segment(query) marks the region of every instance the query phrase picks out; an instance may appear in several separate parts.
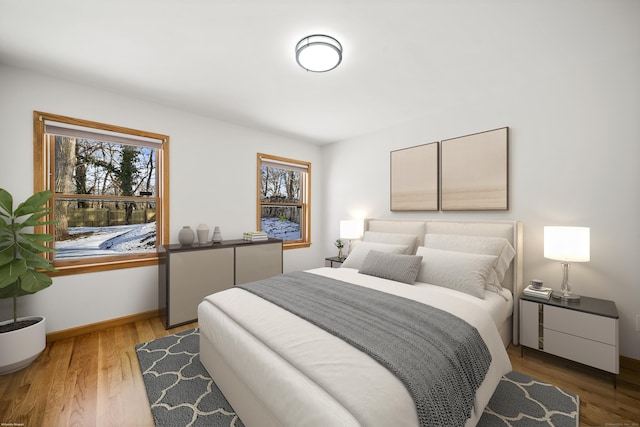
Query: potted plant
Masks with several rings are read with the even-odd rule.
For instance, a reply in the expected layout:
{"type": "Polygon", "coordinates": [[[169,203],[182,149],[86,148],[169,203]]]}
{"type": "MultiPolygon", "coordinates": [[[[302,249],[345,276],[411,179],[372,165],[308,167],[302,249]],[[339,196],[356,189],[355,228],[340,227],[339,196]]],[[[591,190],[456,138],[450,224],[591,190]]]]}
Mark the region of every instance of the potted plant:
{"type": "Polygon", "coordinates": [[[45,205],[52,195],[48,190],[33,195],[13,210],[13,198],[9,192],[0,188],[0,299],[13,299],[13,319],[0,322],[0,374],[6,374],[24,368],[37,358],[46,345],[46,335],[45,318],[41,316],[18,318],[17,313],[18,297],[35,293],[46,288],[52,284],[52,279],[40,270],[56,271],[51,264],[50,260],[41,254],[56,251],[42,243],[53,241],[51,234],[33,233],[31,227],[54,223],[50,221],[41,221],[51,210],[45,205]]]}
{"type": "Polygon", "coordinates": [[[342,261],[344,258],[343,254],[343,250],[344,244],[341,239],[337,239],[334,244],[339,250],[338,254],[338,258],[342,261]]]}

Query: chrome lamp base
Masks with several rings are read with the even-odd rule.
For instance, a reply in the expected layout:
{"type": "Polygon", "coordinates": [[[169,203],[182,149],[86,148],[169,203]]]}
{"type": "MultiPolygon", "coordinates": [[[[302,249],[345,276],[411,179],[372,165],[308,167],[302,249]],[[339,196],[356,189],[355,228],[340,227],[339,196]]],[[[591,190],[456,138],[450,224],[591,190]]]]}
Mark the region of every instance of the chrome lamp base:
{"type": "Polygon", "coordinates": [[[553,291],[551,295],[553,299],[558,299],[562,301],[572,302],[576,302],[580,300],[580,295],[573,294],[569,292],[568,294],[565,294],[561,292],[553,291]]]}
{"type": "Polygon", "coordinates": [[[561,291],[559,292],[556,291],[552,292],[552,297],[556,299],[560,299],[561,301],[576,302],[580,300],[580,295],[573,294],[569,282],[569,274],[570,262],[562,262],[561,266],[563,273],[563,280],[561,286],[561,291]]]}

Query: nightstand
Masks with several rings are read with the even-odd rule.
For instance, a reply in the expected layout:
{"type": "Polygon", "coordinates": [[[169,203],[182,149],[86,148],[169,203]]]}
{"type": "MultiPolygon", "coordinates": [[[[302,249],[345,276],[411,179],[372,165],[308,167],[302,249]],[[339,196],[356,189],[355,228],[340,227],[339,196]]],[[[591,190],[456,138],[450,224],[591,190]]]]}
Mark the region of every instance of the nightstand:
{"type": "Polygon", "coordinates": [[[326,257],[325,260],[325,267],[339,268],[343,265],[342,264],[346,258],[341,258],[336,256],[334,257],[326,257]]]}
{"type": "Polygon", "coordinates": [[[612,301],[582,296],[578,302],[567,302],[552,298],[546,302],[523,294],[520,298],[520,345],[525,346],[568,359],[615,374],[619,374],[619,344],[618,331],[619,316],[614,302],[612,301]]]}

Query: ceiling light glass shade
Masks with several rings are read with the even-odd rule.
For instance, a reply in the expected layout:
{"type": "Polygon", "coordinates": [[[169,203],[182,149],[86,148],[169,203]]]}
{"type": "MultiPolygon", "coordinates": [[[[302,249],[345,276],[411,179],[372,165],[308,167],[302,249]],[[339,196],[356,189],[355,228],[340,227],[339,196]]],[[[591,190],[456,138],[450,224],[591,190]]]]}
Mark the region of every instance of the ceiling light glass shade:
{"type": "Polygon", "coordinates": [[[590,261],[590,229],[587,227],[573,227],[551,226],[544,226],[544,257],[550,259],[571,262],[586,262],[590,261]]]}
{"type": "Polygon", "coordinates": [[[342,57],[342,45],[335,39],[326,35],[311,35],[300,40],[296,46],[296,60],[299,65],[307,71],[316,72],[324,72],[329,71],[335,68],[341,63],[342,57]]]}

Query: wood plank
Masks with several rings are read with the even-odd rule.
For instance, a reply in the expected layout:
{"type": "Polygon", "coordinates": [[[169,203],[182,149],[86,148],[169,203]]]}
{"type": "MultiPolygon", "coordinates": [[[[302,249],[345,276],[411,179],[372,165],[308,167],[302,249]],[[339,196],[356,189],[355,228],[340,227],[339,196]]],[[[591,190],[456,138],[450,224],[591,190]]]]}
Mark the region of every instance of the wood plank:
{"type": "Polygon", "coordinates": [[[97,405],[97,426],[108,425],[120,418],[117,413],[113,414],[112,408],[117,407],[112,400],[114,397],[114,392],[117,392],[118,385],[114,384],[113,377],[118,375],[119,367],[117,363],[117,359],[120,349],[115,342],[115,332],[116,328],[112,328],[99,333],[99,350],[100,356],[98,362],[98,385],[97,390],[98,394],[97,405]]]}
{"type": "Polygon", "coordinates": [[[87,335],[83,335],[76,338],[69,368],[70,377],[75,377],[75,382],[70,385],[71,391],[69,405],[69,421],[68,425],[95,425],[97,418],[97,394],[98,380],[99,338],[100,333],[92,333],[87,335]]]}
{"type": "MultiPolygon", "coordinates": [[[[65,392],[65,385],[67,380],[69,367],[75,341],[72,339],[58,341],[47,345],[47,349],[50,349],[49,355],[50,359],[47,366],[48,370],[52,376],[47,392],[41,395],[46,397],[42,418],[38,417],[38,413],[29,414],[34,417],[28,425],[45,425],[44,420],[57,420],[61,414],[61,410],[67,400],[65,392]]],[[[59,421],[58,425],[63,425],[59,421]]]]}

